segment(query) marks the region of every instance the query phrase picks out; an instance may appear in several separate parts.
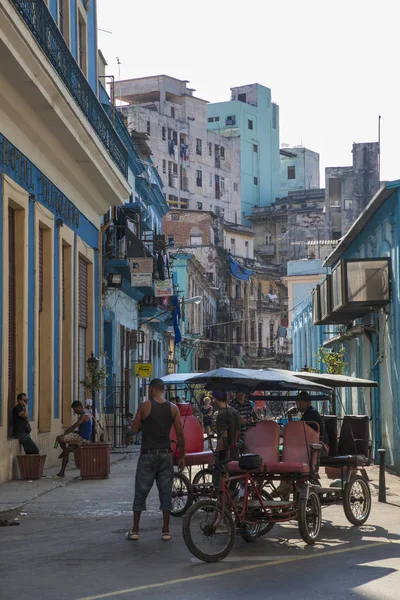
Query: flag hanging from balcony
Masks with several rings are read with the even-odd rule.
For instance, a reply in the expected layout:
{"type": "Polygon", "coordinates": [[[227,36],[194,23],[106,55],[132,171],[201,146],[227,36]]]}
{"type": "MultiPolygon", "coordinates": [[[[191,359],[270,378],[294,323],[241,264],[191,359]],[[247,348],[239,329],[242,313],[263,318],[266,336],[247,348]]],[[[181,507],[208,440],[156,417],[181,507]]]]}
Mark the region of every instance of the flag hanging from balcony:
{"type": "Polygon", "coordinates": [[[179,325],[181,317],[180,304],[179,299],[177,295],[176,294],[173,298],[173,325],[175,340],[175,346],[177,345],[181,342],[182,338],[181,331],[180,333],[179,325]]]}
{"type": "Polygon", "coordinates": [[[245,281],[249,281],[250,277],[255,272],[242,266],[230,256],[229,258],[230,262],[230,271],[233,277],[237,279],[245,281]]]}

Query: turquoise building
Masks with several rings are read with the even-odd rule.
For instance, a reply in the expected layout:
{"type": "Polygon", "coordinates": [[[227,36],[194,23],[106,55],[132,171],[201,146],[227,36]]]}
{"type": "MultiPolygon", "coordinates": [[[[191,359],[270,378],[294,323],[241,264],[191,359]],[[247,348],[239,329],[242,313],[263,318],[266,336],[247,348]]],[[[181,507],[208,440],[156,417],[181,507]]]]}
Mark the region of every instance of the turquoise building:
{"type": "Polygon", "coordinates": [[[280,162],[279,139],[279,108],[271,99],[271,90],[259,84],[249,85],[231,88],[231,101],[208,104],[207,109],[208,129],[219,133],[227,137],[240,137],[239,161],[242,205],[242,223],[245,219],[245,216],[251,214],[253,207],[270,206],[280,196],[280,162]]]}

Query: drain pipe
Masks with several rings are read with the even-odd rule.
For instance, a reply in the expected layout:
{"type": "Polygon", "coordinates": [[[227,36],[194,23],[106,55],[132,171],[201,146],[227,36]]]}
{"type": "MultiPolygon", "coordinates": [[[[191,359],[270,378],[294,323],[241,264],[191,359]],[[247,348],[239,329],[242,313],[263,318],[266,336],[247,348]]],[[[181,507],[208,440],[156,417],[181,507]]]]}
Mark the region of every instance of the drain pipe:
{"type": "Polygon", "coordinates": [[[380,372],[379,365],[382,359],[379,350],[380,342],[379,338],[380,334],[379,327],[379,316],[374,312],[374,317],[376,332],[371,334],[372,356],[373,364],[371,368],[372,376],[373,380],[377,382],[378,387],[373,389],[374,405],[374,409],[373,413],[375,434],[374,447],[374,457],[376,463],[378,459],[378,451],[381,447],[381,431],[379,393],[380,385],[380,372]]]}

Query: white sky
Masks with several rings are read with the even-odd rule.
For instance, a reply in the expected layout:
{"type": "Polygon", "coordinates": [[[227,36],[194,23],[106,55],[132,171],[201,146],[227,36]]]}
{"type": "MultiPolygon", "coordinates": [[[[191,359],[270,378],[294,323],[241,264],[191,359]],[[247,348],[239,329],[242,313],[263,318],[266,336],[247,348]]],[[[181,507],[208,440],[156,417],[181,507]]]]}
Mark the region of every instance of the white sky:
{"type": "Polygon", "coordinates": [[[230,100],[230,87],[257,82],[271,88],[273,99],[280,107],[280,141],[293,145],[300,144],[320,153],[321,167],[350,165],[352,142],[378,141],[378,115],[382,115],[381,128],[381,180],[400,179],[400,162],[398,152],[400,137],[400,82],[398,70],[400,38],[399,34],[400,0],[228,0],[152,0],[148,2],[133,0],[98,0],[98,27],[113,33],[98,32],[99,47],[108,61],[108,73],[118,77],[117,56],[121,62],[120,71],[122,79],[162,74],[189,80],[198,96],[213,102],[230,100]]]}

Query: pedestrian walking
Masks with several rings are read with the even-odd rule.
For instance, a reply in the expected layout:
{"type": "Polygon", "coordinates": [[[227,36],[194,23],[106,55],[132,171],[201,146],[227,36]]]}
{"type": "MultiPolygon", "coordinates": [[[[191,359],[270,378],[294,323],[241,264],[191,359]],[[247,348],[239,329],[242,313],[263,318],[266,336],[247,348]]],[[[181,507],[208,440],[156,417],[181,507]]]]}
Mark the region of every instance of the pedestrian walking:
{"type": "Polygon", "coordinates": [[[12,417],[13,433],[15,438],[18,439],[26,454],[39,454],[39,449],[35,442],[31,439],[31,427],[29,422],[28,401],[27,395],[24,392],[17,395],[17,405],[13,408],[12,417]]]}
{"type": "Polygon", "coordinates": [[[135,481],[135,495],[133,505],[133,525],[131,530],[127,532],[126,539],[135,541],[139,540],[139,528],[141,513],[146,510],[146,501],[154,482],[156,482],[159,494],[160,506],[163,516],[162,541],[168,541],[172,538],[169,528],[173,479],[173,461],[171,450],[170,432],[173,424],[174,425],[180,452],[179,469],[184,470],[185,443],[178,408],[170,402],[164,398],[164,382],[160,379],[154,379],[150,382],[149,391],[149,400],[145,401],[140,405],[132,425],[132,430],[135,435],[141,428],[142,434],[142,440],[141,451],[137,467],[135,481]]]}

